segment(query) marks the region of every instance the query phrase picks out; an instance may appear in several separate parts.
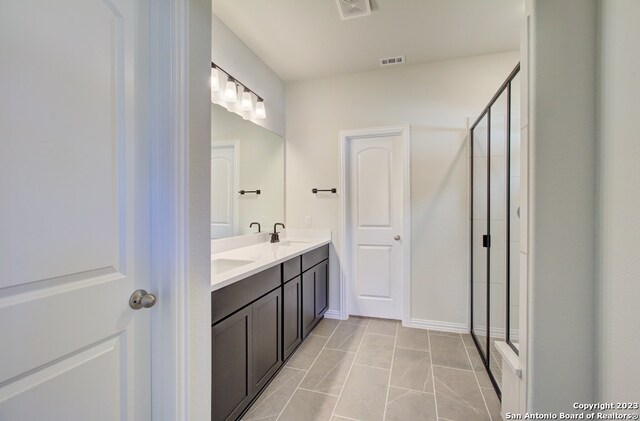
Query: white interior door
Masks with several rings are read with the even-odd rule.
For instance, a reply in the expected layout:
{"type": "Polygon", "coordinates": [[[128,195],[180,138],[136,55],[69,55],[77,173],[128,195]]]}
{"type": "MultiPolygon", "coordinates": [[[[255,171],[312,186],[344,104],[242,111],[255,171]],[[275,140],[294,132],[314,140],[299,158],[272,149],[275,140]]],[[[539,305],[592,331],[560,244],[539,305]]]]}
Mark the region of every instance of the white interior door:
{"type": "Polygon", "coordinates": [[[397,319],[403,318],[404,292],[404,243],[402,237],[403,230],[404,146],[402,135],[384,136],[373,135],[351,139],[348,151],[348,183],[349,187],[348,208],[348,235],[351,251],[350,255],[351,273],[349,314],[397,319]]]}
{"type": "Polygon", "coordinates": [[[216,239],[229,237],[238,234],[238,152],[237,142],[217,142],[212,146],[211,169],[211,238],[216,239]]]}
{"type": "Polygon", "coordinates": [[[147,114],[148,40],[147,17],[149,13],[145,0],[3,0],[0,4],[0,179],[0,392],[0,420],[150,420],[150,312],[156,309],[134,311],[129,305],[129,298],[136,288],[149,289],[149,202],[147,114]]]}

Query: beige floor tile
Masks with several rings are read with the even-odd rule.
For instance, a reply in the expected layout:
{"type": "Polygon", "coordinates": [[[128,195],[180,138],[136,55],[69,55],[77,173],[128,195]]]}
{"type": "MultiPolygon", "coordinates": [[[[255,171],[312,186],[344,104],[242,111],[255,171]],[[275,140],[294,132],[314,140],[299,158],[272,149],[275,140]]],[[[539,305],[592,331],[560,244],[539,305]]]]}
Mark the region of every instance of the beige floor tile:
{"type": "Polygon", "coordinates": [[[366,326],[347,324],[340,324],[337,328],[325,346],[328,348],[351,352],[356,352],[360,344],[362,338],[366,330],[366,326]]]}
{"type": "Polygon", "coordinates": [[[471,335],[472,334],[461,334],[461,336],[466,347],[471,348],[476,348],[475,344],[471,335]]]}
{"type": "Polygon", "coordinates": [[[461,334],[456,332],[452,332],[433,330],[429,330],[429,333],[433,335],[447,336],[456,337],[461,337],[461,334]]]}
{"type": "Polygon", "coordinates": [[[430,421],[437,421],[436,410],[434,395],[426,393],[391,387],[388,396],[385,421],[407,421],[411,420],[430,421]]]}
{"type": "Polygon", "coordinates": [[[396,348],[394,356],[390,384],[394,386],[425,392],[433,393],[433,386],[432,373],[429,353],[425,351],[414,350],[410,349],[396,348]]]}
{"type": "Polygon", "coordinates": [[[327,342],[328,338],[320,336],[309,336],[301,345],[291,357],[286,364],[287,366],[304,370],[308,370],[327,342]]]}
{"type": "Polygon", "coordinates": [[[430,335],[431,354],[433,366],[440,366],[464,369],[471,369],[471,367],[464,344],[460,337],[456,337],[436,335],[430,335]]]}
{"type": "Polygon", "coordinates": [[[330,337],[333,333],[336,328],[340,323],[340,320],[331,319],[323,318],[315,327],[310,334],[312,335],[330,337]]]}
{"type": "Polygon", "coordinates": [[[395,338],[390,336],[366,333],[364,336],[355,360],[356,365],[357,364],[380,368],[389,369],[391,368],[395,338]]]}
{"type": "Polygon", "coordinates": [[[351,353],[324,348],[302,382],[300,387],[319,392],[321,392],[338,396],[341,391],[355,357],[355,353],[351,353]]]}
{"type": "Polygon", "coordinates": [[[386,399],[389,376],[390,372],[387,370],[364,366],[354,365],[347,379],[345,386],[335,410],[335,415],[361,420],[374,421],[383,419],[386,399]]]}
{"type": "Polygon", "coordinates": [[[482,368],[476,371],[476,374],[480,387],[493,388],[493,386],[489,377],[489,376],[483,366],[482,368]]]}
{"type": "Polygon", "coordinates": [[[298,389],[295,393],[278,419],[278,421],[330,421],[337,397],[302,389],[298,389]]]}
{"type": "Polygon", "coordinates": [[[351,315],[347,320],[344,320],[340,323],[344,324],[348,324],[359,325],[368,326],[370,322],[370,318],[368,317],[359,316],[355,316],[351,315]]]}
{"type": "Polygon", "coordinates": [[[486,388],[482,387],[481,390],[488,408],[492,421],[502,421],[501,412],[501,404],[495,391],[492,387],[490,388],[486,388]]]}
{"type": "Polygon", "coordinates": [[[485,370],[484,364],[478,351],[475,346],[472,348],[468,347],[466,348],[467,354],[470,360],[472,369],[477,372],[484,372],[485,370]]]}
{"type": "Polygon", "coordinates": [[[427,330],[411,328],[400,326],[398,326],[396,347],[399,347],[420,350],[429,351],[429,335],[427,330]]]}
{"type": "Polygon", "coordinates": [[[252,420],[275,420],[282,411],[307,372],[287,367],[283,367],[282,369],[265,390],[242,419],[247,421],[252,420]]]}
{"type": "Polygon", "coordinates": [[[400,322],[396,320],[382,319],[372,318],[369,324],[367,329],[367,333],[373,333],[382,335],[395,336],[399,323],[400,322]]]}
{"type": "Polygon", "coordinates": [[[488,421],[489,418],[481,391],[475,379],[475,375],[472,371],[434,366],[435,387],[438,412],[439,417],[457,421],[473,421],[477,420],[488,421]]]}

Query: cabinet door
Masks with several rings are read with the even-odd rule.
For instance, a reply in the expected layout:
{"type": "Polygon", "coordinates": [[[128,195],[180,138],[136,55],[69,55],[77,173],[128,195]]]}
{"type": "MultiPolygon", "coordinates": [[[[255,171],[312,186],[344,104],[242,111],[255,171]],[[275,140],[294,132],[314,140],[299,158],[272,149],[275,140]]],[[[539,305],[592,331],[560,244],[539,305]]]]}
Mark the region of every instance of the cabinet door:
{"type": "Polygon", "coordinates": [[[312,269],[303,273],[302,278],[302,318],[303,338],[306,338],[314,326],[316,321],[315,300],[315,271],[312,269]]]}
{"type": "Polygon", "coordinates": [[[282,363],[281,354],[281,343],[282,339],[281,322],[281,309],[282,301],[281,288],[278,288],[252,304],[253,320],[253,378],[255,390],[258,391],[268,382],[278,369],[282,363]]]}
{"type": "Polygon", "coordinates": [[[302,339],[301,319],[302,311],[302,293],[301,276],[298,276],[285,284],[283,290],[283,349],[283,360],[290,356],[302,339]]]}
{"type": "Polygon", "coordinates": [[[328,259],[319,264],[314,268],[315,276],[315,316],[317,320],[324,315],[328,308],[328,294],[329,290],[328,279],[328,259]]]}
{"type": "Polygon", "coordinates": [[[252,308],[249,306],[212,327],[212,417],[213,421],[235,420],[250,402],[254,393],[250,363],[251,359],[253,320],[252,308]]]}

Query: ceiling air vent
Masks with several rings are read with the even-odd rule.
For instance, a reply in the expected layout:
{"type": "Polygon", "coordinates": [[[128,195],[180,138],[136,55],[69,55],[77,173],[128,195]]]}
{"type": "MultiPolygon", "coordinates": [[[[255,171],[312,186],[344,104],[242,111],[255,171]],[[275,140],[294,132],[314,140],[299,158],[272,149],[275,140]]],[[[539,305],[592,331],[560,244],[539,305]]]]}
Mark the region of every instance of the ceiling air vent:
{"type": "Polygon", "coordinates": [[[369,0],[336,0],[340,15],[343,20],[367,16],[371,14],[371,6],[369,0]]]}
{"type": "Polygon", "coordinates": [[[378,61],[380,62],[380,66],[388,66],[393,65],[404,64],[406,60],[404,56],[395,56],[397,57],[392,57],[382,58],[378,61]]]}

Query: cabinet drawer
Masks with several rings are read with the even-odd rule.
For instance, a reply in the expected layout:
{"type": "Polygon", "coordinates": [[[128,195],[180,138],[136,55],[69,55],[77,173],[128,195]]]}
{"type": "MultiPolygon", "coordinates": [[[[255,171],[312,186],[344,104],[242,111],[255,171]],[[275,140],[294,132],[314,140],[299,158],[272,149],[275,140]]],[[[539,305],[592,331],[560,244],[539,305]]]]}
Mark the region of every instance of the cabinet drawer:
{"type": "Polygon", "coordinates": [[[329,257],[329,246],[325,245],[314,250],[308,252],[302,255],[302,272],[306,271],[329,257]]]}
{"type": "Polygon", "coordinates": [[[301,274],[301,257],[299,256],[294,258],[283,263],[283,281],[286,282],[292,279],[301,274]]]}
{"type": "Polygon", "coordinates": [[[212,292],[212,324],[216,323],[234,312],[250,303],[281,285],[281,270],[280,265],[277,265],[216,291],[212,292]]]}

